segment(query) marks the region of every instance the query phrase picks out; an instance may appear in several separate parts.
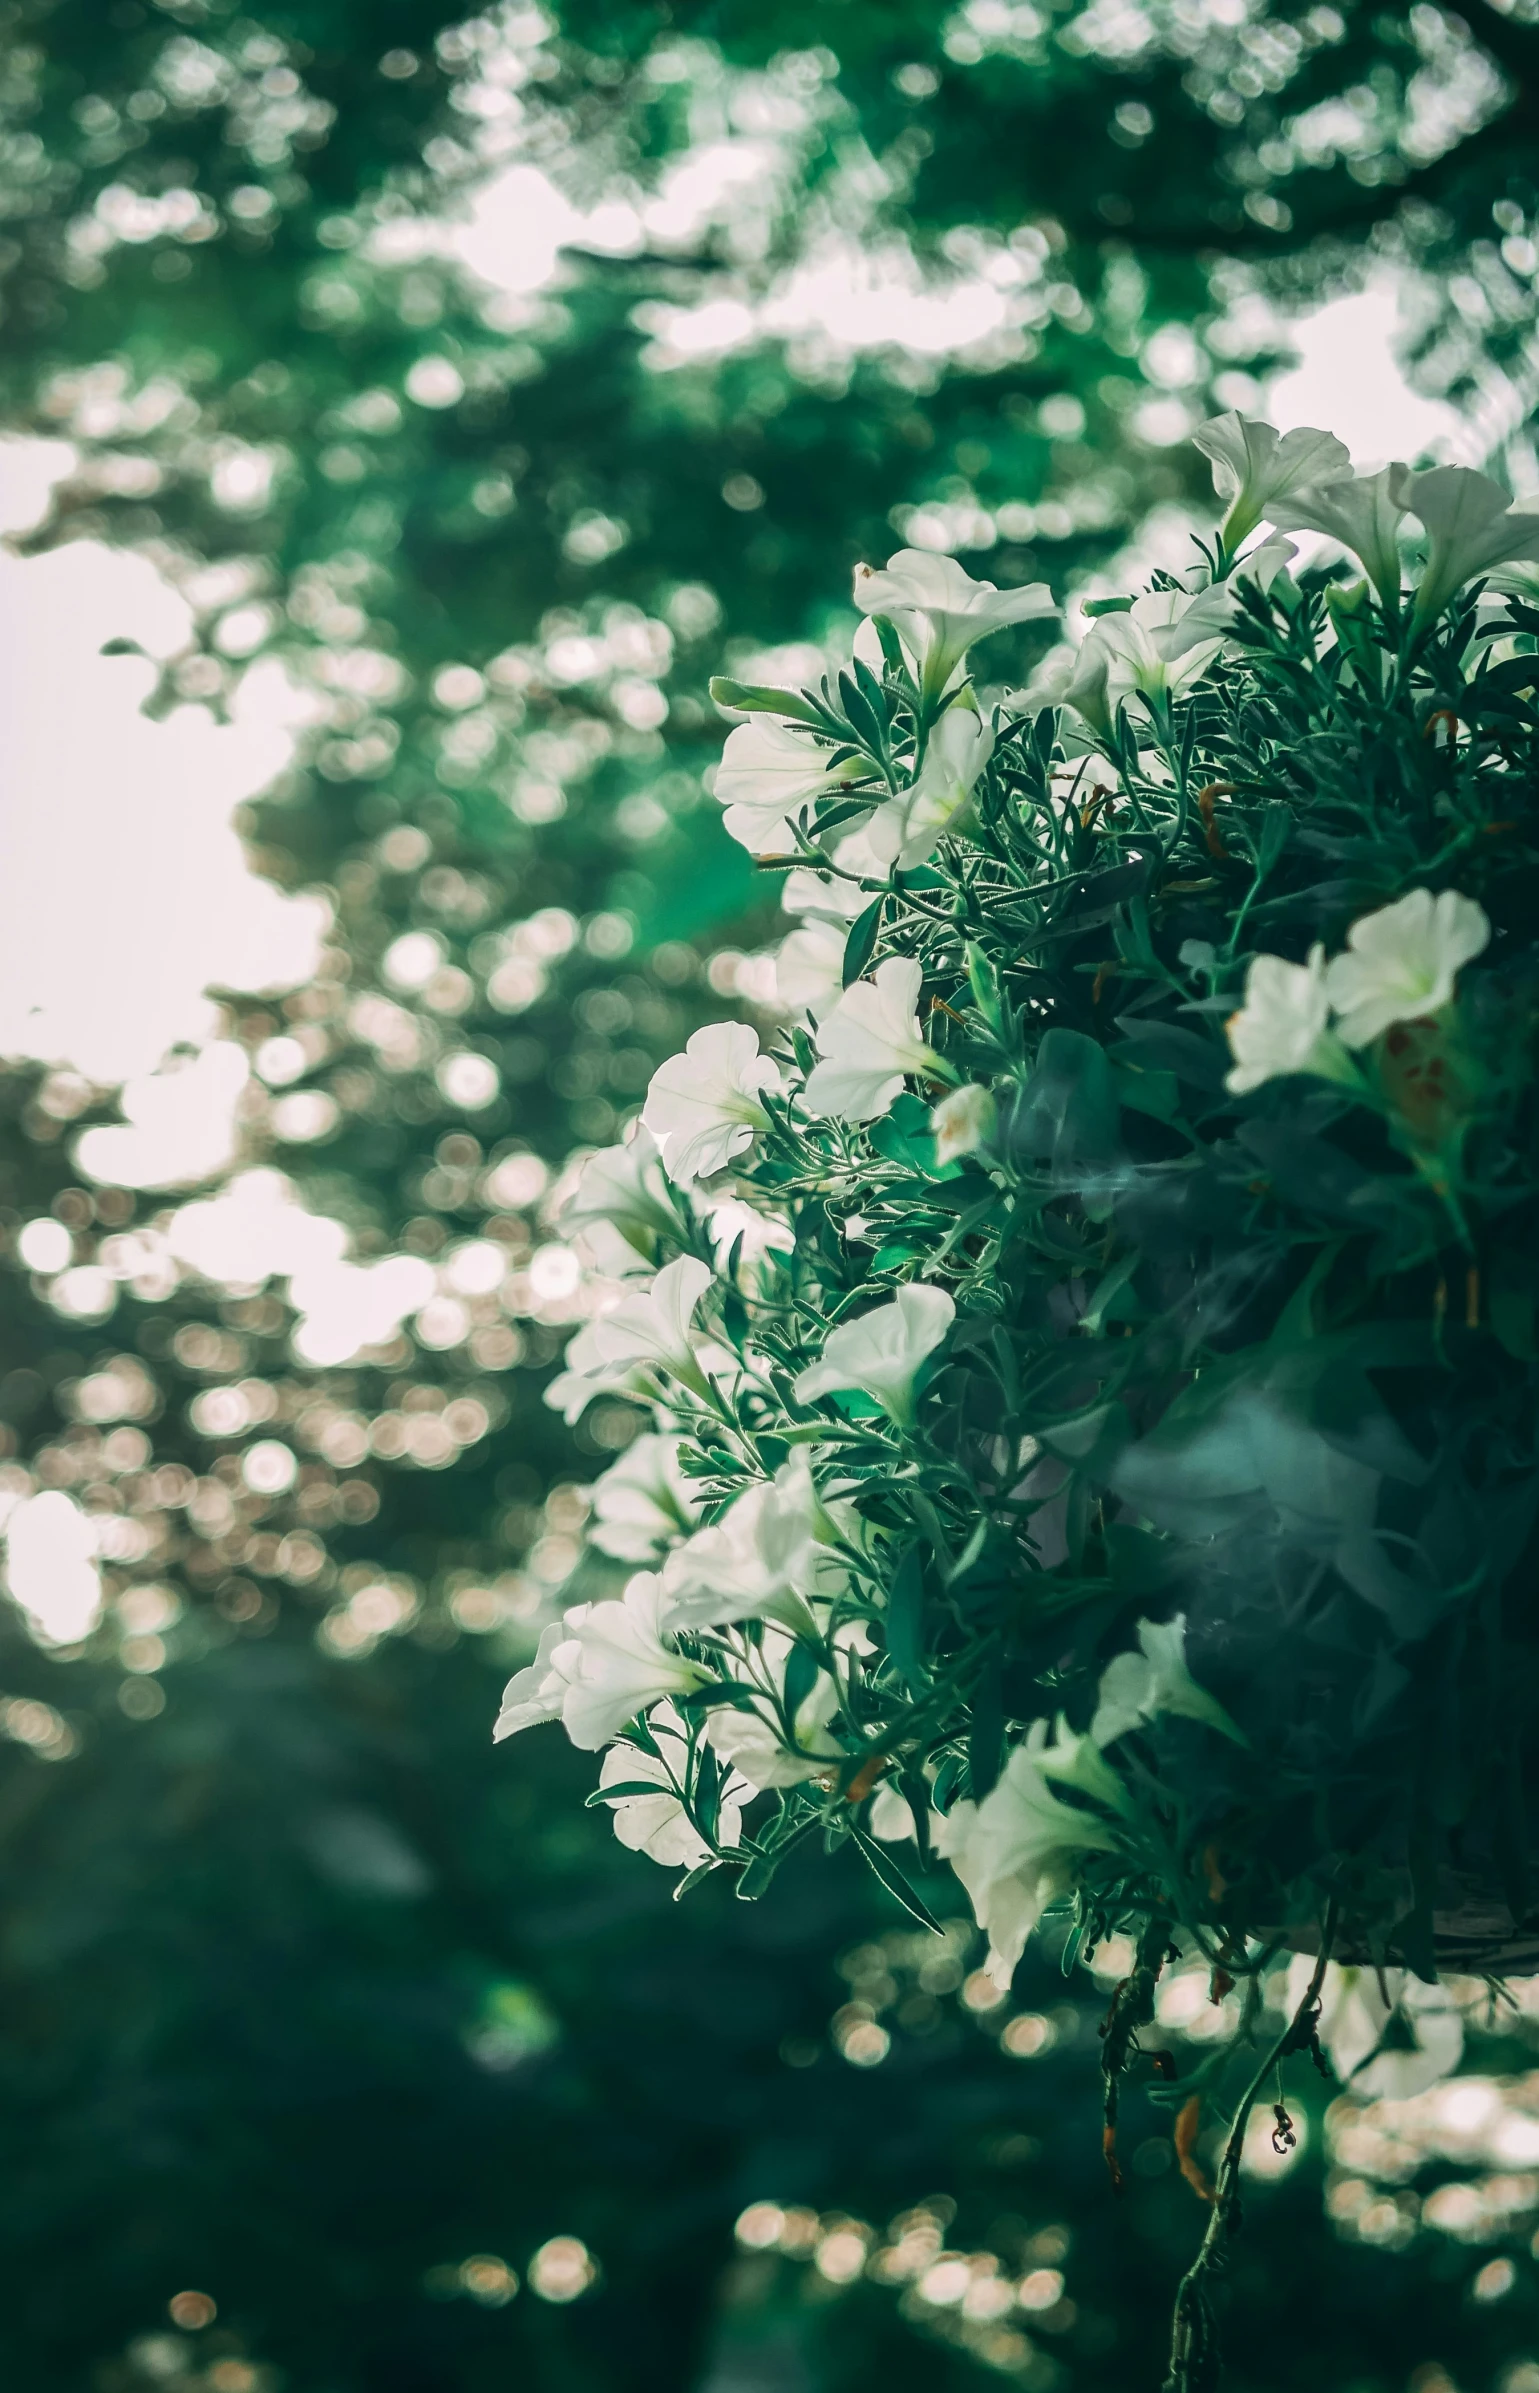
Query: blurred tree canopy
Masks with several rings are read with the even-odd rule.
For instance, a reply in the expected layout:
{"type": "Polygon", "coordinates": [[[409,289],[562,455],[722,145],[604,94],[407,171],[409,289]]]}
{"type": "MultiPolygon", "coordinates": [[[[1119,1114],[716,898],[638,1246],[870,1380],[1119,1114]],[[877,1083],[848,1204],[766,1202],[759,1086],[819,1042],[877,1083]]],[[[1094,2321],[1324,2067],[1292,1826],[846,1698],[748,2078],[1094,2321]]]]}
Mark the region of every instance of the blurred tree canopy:
{"type": "MultiPolygon", "coordinates": [[[[911,540],[1007,583],[1104,571],[1152,514],[1200,496],[1181,435],[1210,406],[1252,403],[1276,335],[1263,301],[1328,291],[1380,258],[1439,277],[1425,362],[1455,395],[1486,394],[1503,438],[1524,415],[1533,336],[1535,28],[1518,10],[1240,5],[613,5],[459,13],[403,0],[231,8],[208,0],[12,0],[0,13],[0,418],[75,450],[33,546],[90,536],[142,550],[188,598],[198,634],[166,670],[160,704],[228,705],[255,665],[280,666],[302,712],[291,770],[243,821],[257,870],[328,893],[335,919],[316,982],[279,1000],[229,991],[225,1029],[251,1055],[297,1040],[299,1076],[251,1083],[242,1160],[278,1161],[363,1260],[408,1253],[440,1274],[439,1310],[333,1366],[296,1356],[284,1273],[222,1279],[174,1259],[176,1195],[88,1183],[72,1141],[117,1102],[67,1067],[16,1069],[4,1088],[2,1223],[62,1222],[76,1267],[110,1274],[112,1312],[72,1313],[60,1279],[13,1252],[3,1277],[9,1498],[56,1488],[104,1523],[102,1625],[60,1653],[4,1623],[0,2089],[9,2146],[0,2345],[17,2384],[303,2391],[476,2393],[518,2369],[540,2386],[776,2393],[864,2384],[1098,2383],[1149,2373],[1191,2207],[1157,2118],[1134,2202],[1114,2213],[1084,2123],[1096,2006],[1044,1976],[1021,1997],[1058,2022],[1051,2056],[1012,2059],[944,1956],[935,1992],[874,1881],[787,1883],[760,1912],[710,1891],[679,1910],[599,1816],[571,1819],[571,1756],[538,1738],[492,1753],[494,1694],[571,1571],[581,1493],[615,1435],[601,1409],[576,1441],[537,1399],[570,1319],[571,1281],[541,1204],[571,1147],[610,1139],[704,1011],[765,1004],[770,907],[715,819],[710,671],[804,674],[848,567],[911,540]],[[810,2240],[730,2257],[732,2218],[755,2199],[884,2222],[928,2198],[955,2246],[1068,2277],[1072,2312],[987,2356],[988,2319],[813,2266],[810,2240]],[[570,2304],[504,2281],[557,2237],[582,2237],[603,2275],[570,2304]],[[830,2019],[855,2003],[894,2040],[880,2067],[850,2063],[830,2019]],[[166,2302],[206,2283],[221,2317],[167,2328],[166,2302]],[[297,1458],[286,1486],[244,1467],[262,1440],[297,1458]]],[[[1243,2260],[1251,2329],[1236,2380],[1303,2382],[1328,2335],[1345,2381],[1391,2384],[1468,2333],[1460,2248],[1437,2240],[1413,2305],[1387,2252],[1332,2240],[1311,2155],[1243,2260]]],[[[1522,2346],[1527,2310],[1482,2312],[1486,2368],[1522,2346]]]]}

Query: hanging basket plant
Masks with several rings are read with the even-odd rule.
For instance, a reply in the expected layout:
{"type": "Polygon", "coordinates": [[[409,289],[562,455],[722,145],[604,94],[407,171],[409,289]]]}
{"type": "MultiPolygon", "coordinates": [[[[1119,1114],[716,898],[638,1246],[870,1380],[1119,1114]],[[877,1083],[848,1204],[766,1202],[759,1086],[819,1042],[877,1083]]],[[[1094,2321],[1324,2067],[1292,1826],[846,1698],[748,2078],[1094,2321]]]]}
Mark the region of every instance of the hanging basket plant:
{"type": "Polygon", "coordinates": [[[798,1842],[850,1843],[920,1919],[933,1870],[956,1872],[1005,1985],[1044,1911],[1066,1911],[1075,1950],[1127,1934],[1138,1956],[1106,2022],[1107,2141],[1168,1960],[1193,1954],[1248,1992],[1207,2241],[1179,2301],[1171,2384],[1212,2381],[1206,2278],[1233,2223],[1245,2118],[1288,2054],[1315,2051],[1328,1961],[1415,1975],[1539,1966],[1539,1904],[1525,1800],[1539,1642],[1534,1595],[1539,1267],[1533,1044],[1539,981],[1539,610],[1489,577],[1539,550],[1539,521],[1461,468],[1354,478],[1339,442],[1228,417],[1200,433],[1228,513],[1187,577],[1106,602],[1024,691],[985,701],[970,674],[979,641],[1057,610],[1042,586],[1000,593],[945,557],[908,550],[855,580],[864,625],[851,662],[814,692],[716,685],[739,715],[715,784],[729,831],[786,883],[780,991],[799,1019],[767,1052],[744,1024],[713,1025],[657,1073],[631,1140],[589,1162],[566,1219],[620,1289],[574,1341],[552,1397],[574,1414],[600,1393],[649,1406],[653,1423],[596,1487],[594,1545],[639,1568],[619,1597],[570,1610],[509,1688],[500,1733],[552,1718],[604,1758],[599,1791],[625,1840],[694,1875],[725,1867],[751,1897],[798,1842]],[[1308,1955],[1285,2016],[1263,2008],[1287,1952],[1308,1955]],[[1326,535],[1340,578],[1298,567],[1296,530],[1326,535]]]}

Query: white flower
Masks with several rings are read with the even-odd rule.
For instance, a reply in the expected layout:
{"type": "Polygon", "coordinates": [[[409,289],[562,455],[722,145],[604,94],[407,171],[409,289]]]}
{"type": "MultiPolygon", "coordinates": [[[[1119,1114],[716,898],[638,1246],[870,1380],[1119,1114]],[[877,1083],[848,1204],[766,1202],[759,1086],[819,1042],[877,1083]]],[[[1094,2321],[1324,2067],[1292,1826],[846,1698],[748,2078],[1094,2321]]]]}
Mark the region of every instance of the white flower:
{"type": "Polygon", "coordinates": [[[638,1713],[665,1696],[688,1692],[702,1684],[706,1674],[664,1645],[661,1631],[662,1587],[655,1573],[639,1572],[627,1584],[623,1598],[573,1608],[565,1617],[566,1638],[551,1648],[543,1697],[548,1701],[553,1680],[560,1682],[559,1714],[571,1743],[584,1750],[596,1750],[611,1742],[638,1713]]]}
{"type": "Polygon", "coordinates": [[[885,866],[908,870],[926,861],[946,832],[956,830],[994,747],[994,730],[968,708],[953,704],[932,731],[918,775],[910,788],[881,804],[864,828],[869,851],[885,866]]]}
{"type": "Polygon", "coordinates": [[[1302,967],[1272,955],[1257,955],[1248,968],[1243,1007],[1228,1019],[1227,1036],[1236,1061],[1225,1082],[1232,1094],[1245,1094],[1277,1076],[1307,1072],[1334,1078],[1349,1076],[1351,1068],[1340,1042],[1328,1026],[1329,1006],[1323,945],[1316,943],[1302,967]]]}
{"type": "Polygon", "coordinates": [[[1137,1624],[1141,1650],[1116,1656],[1103,1673],[1099,1688],[1097,1709],[1089,1734],[1093,1746],[1101,1748],[1161,1713],[1200,1720],[1240,1744],[1247,1741],[1218,1701],[1192,1679],[1185,1662],[1185,1615],[1180,1613],[1164,1625],[1144,1619],[1137,1624]]]}
{"type": "Polygon", "coordinates": [[[797,843],[789,824],[802,809],[868,773],[871,767],[858,756],[834,762],[829,750],[785,723],[759,715],[734,729],[728,738],[714,782],[714,795],[725,809],[724,826],[729,835],[752,854],[784,854],[794,852],[797,843]]]}
{"type": "Polygon", "coordinates": [[[776,998],[785,1011],[821,1016],[838,1000],[843,988],[843,963],[847,937],[845,929],[817,919],[786,935],[775,956],[776,998]]]}
{"type": "Polygon", "coordinates": [[[660,1551],[697,1526],[699,1508],[691,1484],[679,1471],[680,1438],[647,1432],[637,1438],[594,1484],[591,1496],[592,1518],[588,1533],[589,1543],[616,1559],[638,1563],[654,1562],[660,1551]]]}
{"type": "Polygon", "coordinates": [[[773,1622],[764,1629],[760,1652],[774,1682],[774,1692],[756,1691],[750,1708],[712,1708],[705,1730],[712,1747],[758,1791],[795,1785],[824,1772],[839,1759],[843,1750],[827,1726],[839,1710],[839,1692],[833,1677],[821,1668],[789,1722],[784,1718],[786,1669],[796,1640],[773,1622]]]}
{"type": "Polygon", "coordinates": [[[575,1607],[560,1620],[548,1624],[542,1631],[534,1659],[507,1682],[492,1735],[496,1742],[529,1727],[558,1719],[570,1680],[554,1667],[556,1649],[571,1646],[573,1632],[570,1623],[578,1619],[589,1607],[575,1607]]]}
{"type": "Polygon", "coordinates": [[[859,1389],[870,1395],[899,1424],[911,1423],[914,1416],[914,1383],[923,1362],[946,1339],[955,1317],[954,1301],[945,1291],[920,1282],[902,1287],[894,1300],[830,1331],[821,1360],[800,1375],[795,1386],[796,1399],[805,1405],[837,1390],[859,1389]]]}
{"type": "Polygon", "coordinates": [[[783,1216],[765,1213],[738,1197],[725,1197],[711,1206],[706,1224],[714,1249],[718,1272],[723,1272],[733,1249],[737,1248],[740,1270],[756,1263],[769,1253],[794,1251],[795,1235],[791,1225],[783,1216]]]}
{"type": "Polygon", "coordinates": [[[1467,468],[1445,466],[1399,477],[1395,495],[1403,506],[1419,518],[1429,536],[1428,558],[1416,593],[1415,620],[1423,624],[1437,615],[1464,583],[1507,561],[1539,558],[1539,515],[1512,511],[1507,494],[1492,479],[1467,468]]]}
{"type": "Polygon", "coordinates": [[[717,1022],[693,1033],[684,1052],[669,1059],[652,1075],[643,1112],[643,1125],[659,1143],[670,1179],[685,1184],[718,1171],[747,1148],[769,1119],[759,1099],[762,1091],[780,1092],[782,1083],[776,1065],[760,1052],[757,1034],[747,1025],[717,1022]]]}
{"type": "Polygon", "coordinates": [[[1264,543],[1236,563],[1227,577],[1191,593],[1181,605],[1181,593],[1151,594],[1167,599],[1170,620],[1151,634],[1154,649],[1168,665],[1200,645],[1228,634],[1238,616],[1240,584],[1251,581],[1264,592],[1298,553],[1294,542],[1276,537],[1264,543]]]}
{"type": "Polygon", "coordinates": [[[1046,1723],[1035,1724],[1027,1745],[1044,1777],[1085,1794],[1113,1813],[1131,1816],[1133,1807],[1126,1785],[1105,1758],[1093,1733],[1073,1733],[1060,1713],[1055,1726],[1054,1741],[1049,1745],[1041,1738],[1046,1723]]]}
{"type": "Polygon", "coordinates": [[[663,1172],[658,1148],[649,1132],[638,1126],[627,1143],[599,1150],[585,1163],[575,1191],[560,1211],[560,1227],[569,1237],[601,1225],[616,1232],[637,1254],[650,1261],[659,1237],[680,1237],[684,1228],[663,1172]]]}
{"type": "Polygon", "coordinates": [[[1021,1745],[1010,1755],[1000,1779],[981,1804],[961,1800],[932,1825],[932,1839],[938,1854],[949,1860],[971,1901],[977,1923],[989,1936],[988,1973],[1001,1988],[1009,1985],[1029,1937],[1048,1905],[1068,1890],[1075,1861],[1086,1852],[1115,1850],[1118,1839],[1111,1826],[1086,1809],[1066,1804],[1053,1794],[1030,1747],[1021,1745]]]}
{"type": "Polygon", "coordinates": [[[940,696],[972,643],[1010,625],[1053,615],[1058,611],[1047,586],[1039,583],[1003,592],[990,583],[975,581],[952,557],[906,548],[893,556],[884,572],[858,565],[854,585],[855,603],[866,616],[880,616],[893,623],[917,663],[922,691],[928,699],[940,696]]]}
{"type": "Polygon", "coordinates": [[[1203,425],[1193,436],[1195,446],[1213,462],[1215,491],[1229,503],[1221,534],[1226,548],[1233,553],[1261,520],[1277,521],[1272,508],[1298,491],[1333,482],[1351,475],[1350,453],[1341,442],[1326,432],[1301,427],[1280,436],[1273,426],[1230,412],[1203,425]]]}
{"type": "Polygon", "coordinates": [[[638,1398],[648,1392],[649,1381],[637,1358],[612,1366],[599,1346],[595,1324],[590,1323],[576,1333],[567,1346],[563,1369],[546,1387],[543,1402],[560,1413],[569,1426],[576,1424],[589,1403],[602,1395],[620,1395],[638,1398]]]}
{"type": "Polygon", "coordinates": [[[830,874],[819,873],[806,866],[796,866],[786,874],[782,887],[781,904],[784,911],[792,915],[822,919],[832,923],[852,921],[868,904],[868,896],[857,884],[830,874]]]}
{"type": "Polygon", "coordinates": [[[805,1109],[815,1117],[865,1122],[885,1113],[902,1089],[905,1075],[932,1073],[937,1059],[922,1039],[917,1009],[923,974],[917,960],[893,957],[879,964],[873,978],[852,984],[817,1027],[816,1041],[822,1060],[808,1078],[804,1093],[805,1109]]]}
{"type": "Polygon", "coordinates": [[[932,1110],[931,1121],[937,1163],[942,1165],[988,1146],[997,1128],[997,1104],[990,1090],[978,1084],[971,1084],[951,1093],[932,1110]]]}
{"type": "Polygon", "coordinates": [[[1103,738],[1108,734],[1119,703],[1136,694],[1155,702],[1181,695],[1202,676],[1223,645],[1222,635],[1212,633],[1183,648],[1180,626],[1200,597],[1178,589],[1145,593],[1127,609],[1096,617],[1071,668],[1055,675],[1052,702],[1071,706],[1103,738]]]}
{"type": "Polygon", "coordinates": [[[913,1812],[909,1802],[890,1781],[884,1781],[876,1790],[871,1802],[867,1823],[869,1833],[880,1841],[894,1843],[914,1839],[916,1833],[913,1812]]]}
{"type": "MultiPolygon", "coordinates": [[[[1364,2099],[1397,2101],[1411,2098],[1452,2073],[1463,2055],[1464,2023],[1448,1987],[1422,1984],[1403,1969],[1379,1970],[1330,1962],[1321,1989],[1320,2041],[1339,2081],[1364,2099]],[[1398,2037],[1381,2050],[1391,2020],[1398,2015],[1397,2024],[1411,2035],[1410,2049],[1398,2037]]],[[[1284,1999],[1290,2014],[1301,2004],[1313,1975],[1314,1960],[1304,1953],[1290,1962],[1284,1999]]]]}
{"type": "Polygon", "coordinates": [[[705,1382],[692,1339],[693,1313],[713,1277],[708,1266],[694,1257],[683,1256],[660,1270],[647,1293],[629,1298],[591,1323],[585,1335],[600,1367],[611,1374],[641,1368],[659,1370],[704,1395],[705,1382]]]}
{"type": "Polygon", "coordinates": [[[1451,1000],[1459,968],[1483,951],[1491,938],[1490,922],[1479,904],[1450,889],[1437,894],[1418,888],[1393,904],[1358,920],[1349,930],[1347,951],[1333,960],[1326,972],[1326,990],[1339,1018],[1340,1034],[1350,1048],[1365,1046],[1395,1022],[1417,1019],[1437,1012],[1451,1000]]]}
{"type": "Polygon", "coordinates": [[[1330,482],[1319,487],[1296,490],[1271,509],[1271,520],[1282,530],[1313,530],[1332,538],[1359,560],[1381,599],[1388,602],[1397,597],[1401,586],[1401,565],[1397,528],[1407,509],[1400,491],[1407,469],[1393,464],[1375,474],[1330,482]]]}
{"type": "MultiPolygon", "coordinates": [[[[649,1712],[647,1724],[661,1751],[655,1754],[627,1743],[614,1744],[606,1753],[600,1775],[600,1787],[654,1783],[659,1792],[605,1797],[614,1816],[615,1835],[627,1848],[644,1853],[664,1867],[696,1868],[713,1856],[690,1821],[678,1791],[687,1763],[687,1730],[673,1704],[664,1702],[649,1712]]],[[[716,1833],[718,1844],[732,1849],[740,1843],[742,1807],[754,1791],[736,1773],[727,1775],[720,1794],[716,1833]]]]}
{"type": "Polygon", "coordinates": [[[758,1483],[737,1498],[718,1521],[698,1530],[670,1556],[663,1573],[667,1623],[673,1629],[718,1625],[750,1617],[776,1617],[793,1630],[811,1628],[806,1598],[836,1594],[846,1575],[830,1548],[843,1526],[820,1502],[805,1454],[800,1449],[772,1480],[758,1483]]]}

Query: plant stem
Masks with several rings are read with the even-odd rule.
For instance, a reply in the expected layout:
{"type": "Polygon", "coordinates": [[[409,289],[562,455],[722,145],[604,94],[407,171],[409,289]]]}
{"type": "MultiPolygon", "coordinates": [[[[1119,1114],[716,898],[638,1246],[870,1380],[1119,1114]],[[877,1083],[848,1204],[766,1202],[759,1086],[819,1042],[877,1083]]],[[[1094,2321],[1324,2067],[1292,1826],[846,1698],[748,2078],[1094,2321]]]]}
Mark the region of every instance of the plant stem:
{"type": "Polygon", "coordinates": [[[1282,2033],[1263,2058],[1237,2105],[1217,2176],[1211,2215],[1199,2249],[1178,2290],[1173,2314],[1170,2365],[1162,2393],[1214,2393],[1220,2378],[1220,2355],[1216,2321],[1206,2280],[1226,2263],[1228,2241],[1240,2225],[1239,2174],[1247,2126],[1253,2106],[1286,2056],[1311,2042],[1313,2020],[1336,1929],[1337,1913],[1334,1898],[1328,1906],[1322,1932],[1320,1953],[1305,1994],[1282,2033]]]}

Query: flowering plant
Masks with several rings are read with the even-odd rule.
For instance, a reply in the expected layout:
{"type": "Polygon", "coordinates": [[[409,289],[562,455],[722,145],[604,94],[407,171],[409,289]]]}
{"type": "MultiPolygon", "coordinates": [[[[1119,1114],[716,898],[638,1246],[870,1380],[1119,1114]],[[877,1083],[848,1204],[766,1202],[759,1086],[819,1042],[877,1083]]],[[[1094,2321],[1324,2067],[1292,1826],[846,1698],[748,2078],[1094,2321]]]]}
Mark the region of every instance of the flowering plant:
{"type": "Polygon", "coordinates": [[[1461,469],[1354,479],[1338,442],[1227,417],[1200,434],[1229,512],[1188,577],[1088,608],[1089,629],[1016,692],[981,688],[974,646],[1052,607],[1041,588],[1003,594],[915,551],[856,574],[857,654],[816,692],[715,686],[739,715],[717,795],[803,925],[785,941],[787,1026],[766,1057],[746,1025],[703,1032],[657,1074],[631,1141],[589,1163],[571,1214],[642,1280],[575,1341],[557,1401],[617,1392],[649,1409],[652,1429],[595,1489],[597,1548],[643,1567],[622,1598],[570,1610],[511,1689],[504,1727],[560,1716],[577,1744],[611,1746],[599,1792],[627,1840],[758,1893],[793,1844],[849,1841],[920,1919],[938,1867],[961,1880],[1003,1985],[1050,1905],[1080,1951],[1120,1930],[1137,1949],[1105,2034],[1108,2130],[1167,1956],[1192,1951],[1247,1988],[1250,2038],[1279,1952],[1316,1956],[1237,2105],[1203,2254],[1181,2291],[1172,2384],[1209,2382],[1213,2350],[1204,2276],[1233,2220],[1244,2116],[1275,2063],[1316,2043],[1328,1957],[1434,1981],[1440,1963],[1533,1967],[1522,1739],[1539,1653],[1532,1608],[1539,1288],[1532,1060],[1539,855],[1539,609],[1476,578],[1539,553],[1539,522],[1461,469]],[[1283,529],[1313,529],[1349,553],[1344,568],[1301,570],[1283,529]],[[1427,557],[1403,589],[1400,540],[1419,523],[1427,557]]]}

